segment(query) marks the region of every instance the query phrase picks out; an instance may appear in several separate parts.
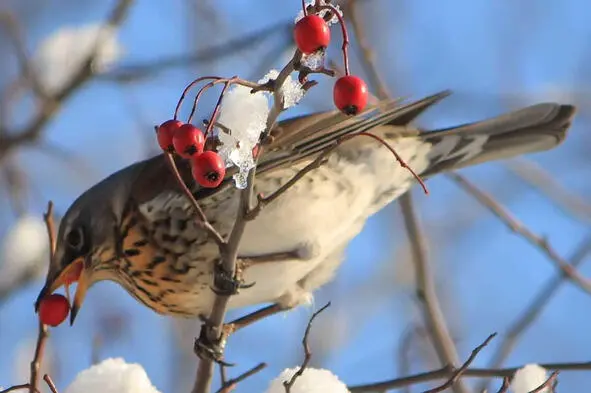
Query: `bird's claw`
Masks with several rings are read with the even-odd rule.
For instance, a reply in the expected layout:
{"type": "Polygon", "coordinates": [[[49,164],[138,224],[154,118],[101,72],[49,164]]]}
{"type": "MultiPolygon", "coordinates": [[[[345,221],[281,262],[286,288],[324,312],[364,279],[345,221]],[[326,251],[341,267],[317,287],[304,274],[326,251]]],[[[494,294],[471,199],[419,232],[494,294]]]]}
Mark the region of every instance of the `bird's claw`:
{"type": "Polygon", "coordinates": [[[207,326],[203,325],[199,337],[195,339],[194,346],[194,353],[201,359],[210,360],[225,367],[233,367],[235,364],[223,361],[225,341],[223,338],[217,341],[210,340],[207,336],[207,326]]]}
{"type": "Polygon", "coordinates": [[[256,283],[244,284],[244,280],[241,279],[238,274],[233,275],[228,273],[221,264],[217,264],[215,268],[214,275],[214,285],[212,291],[218,295],[225,296],[230,296],[238,294],[240,289],[244,289],[252,287],[256,283]]]}

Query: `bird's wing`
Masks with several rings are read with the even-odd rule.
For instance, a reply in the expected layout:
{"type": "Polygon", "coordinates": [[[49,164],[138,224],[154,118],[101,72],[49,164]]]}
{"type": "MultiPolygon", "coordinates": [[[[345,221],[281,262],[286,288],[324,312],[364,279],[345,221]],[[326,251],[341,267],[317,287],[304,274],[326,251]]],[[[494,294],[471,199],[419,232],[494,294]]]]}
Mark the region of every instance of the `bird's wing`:
{"type": "MultiPolygon", "coordinates": [[[[333,111],[301,116],[280,122],[272,132],[272,141],[264,147],[257,168],[258,174],[271,172],[300,162],[310,162],[344,136],[359,132],[369,131],[381,125],[405,126],[430,107],[451,93],[444,91],[420,100],[402,105],[397,101],[389,100],[382,101],[355,117],[346,116],[337,111],[333,111]]],[[[162,154],[141,162],[142,169],[138,171],[130,194],[140,203],[151,200],[163,193],[180,193],[181,189],[172,175],[165,159],[162,154]]],[[[228,168],[224,181],[218,188],[210,189],[200,187],[192,180],[190,168],[186,160],[176,158],[175,162],[185,183],[192,191],[197,200],[210,197],[226,191],[233,183],[232,175],[237,172],[235,167],[228,168]]],[[[368,143],[367,138],[358,138],[348,143],[368,143]]],[[[404,132],[404,127],[391,127],[392,132],[404,132]]],[[[408,129],[406,132],[415,134],[419,131],[408,129]]]]}

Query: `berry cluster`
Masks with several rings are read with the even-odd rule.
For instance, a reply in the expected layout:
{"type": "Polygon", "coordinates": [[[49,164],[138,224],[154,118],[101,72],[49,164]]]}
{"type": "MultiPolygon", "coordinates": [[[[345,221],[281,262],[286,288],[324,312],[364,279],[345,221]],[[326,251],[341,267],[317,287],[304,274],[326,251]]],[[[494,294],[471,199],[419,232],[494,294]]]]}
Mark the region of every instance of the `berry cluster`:
{"type": "Polygon", "coordinates": [[[161,124],[157,129],[157,136],[158,142],[162,150],[168,153],[175,153],[184,158],[190,160],[192,176],[197,183],[203,187],[210,188],[214,188],[220,185],[224,178],[225,172],[225,165],[223,160],[220,155],[215,152],[210,150],[204,151],[205,147],[205,135],[200,129],[189,123],[183,123],[177,120],[168,120],[161,124]]]}
{"type": "Polygon", "coordinates": [[[348,115],[356,115],[363,111],[367,104],[368,98],[368,89],[366,84],[362,78],[349,74],[347,50],[348,41],[347,30],[339,10],[332,5],[319,0],[315,0],[313,5],[306,6],[304,3],[303,8],[304,17],[297,22],[294,29],[294,40],[299,50],[305,55],[310,55],[320,52],[324,52],[330,42],[331,36],[329,24],[326,22],[334,17],[338,18],[343,37],[343,59],[345,67],[345,75],[336,80],[333,90],[333,99],[336,107],[342,112],[348,115]],[[320,12],[324,12],[325,16],[324,18],[319,15],[320,12]]]}

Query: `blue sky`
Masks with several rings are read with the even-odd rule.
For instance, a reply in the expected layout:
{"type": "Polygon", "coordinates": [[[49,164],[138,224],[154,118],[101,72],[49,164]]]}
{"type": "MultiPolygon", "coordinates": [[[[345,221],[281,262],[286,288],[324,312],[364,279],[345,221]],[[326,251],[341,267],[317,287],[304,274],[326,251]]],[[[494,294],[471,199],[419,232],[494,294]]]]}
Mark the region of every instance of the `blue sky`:
{"type": "MultiPolygon", "coordinates": [[[[491,116],[518,106],[553,99],[570,91],[585,92],[590,85],[588,71],[589,3],[582,0],[554,1],[409,1],[367,0],[361,8],[369,41],[376,50],[379,69],[395,94],[415,98],[449,88],[457,93],[421,118],[420,125],[427,128],[452,125],[491,116]]],[[[430,181],[430,197],[414,192],[432,245],[429,253],[460,354],[463,358],[493,330],[502,333],[555,270],[543,255],[513,234],[443,177],[430,181]]],[[[138,83],[123,85],[95,80],[76,94],[46,129],[46,141],[77,152],[95,169],[91,174],[77,172],[34,148],[23,150],[19,158],[42,197],[28,199],[30,213],[41,214],[49,197],[62,212],[81,191],[106,175],[146,155],[146,141],[152,125],[170,117],[183,86],[194,77],[207,74],[240,75],[257,79],[268,70],[256,70],[259,60],[282,41],[279,32],[254,48],[219,62],[166,70],[138,83]]],[[[405,281],[402,251],[407,243],[396,204],[370,219],[364,232],[350,245],[347,259],[334,282],[317,293],[316,306],[332,299],[333,305],[317,325],[334,333],[331,338],[316,331],[315,344],[323,348],[336,343],[336,350],[313,360],[351,384],[395,377],[400,336],[418,314],[410,285],[405,281]]],[[[196,10],[177,0],[169,2],[136,2],[119,35],[127,53],[118,66],[161,59],[214,45],[294,17],[300,1],[258,1],[228,0],[215,2],[218,19],[186,16],[196,10]]],[[[123,356],[127,361],[141,363],[156,386],[165,393],[178,388],[170,371],[176,366],[172,322],[143,308],[112,283],[102,283],[93,288],[75,326],[52,329],[52,344],[59,349],[60,367],[55,378],[63,388],[87,364],[97,319],[105,313],[130,315],[130,324],[121,337],[101,348],[100,357],[123,356]]],[[[590,297],[573,286],[565,285],[510,357],[506,365],[547,361],[589,361],[590,297]]],[[[589,222],[568,216],[497,163],[464,170],[464,174],[492,193],[536,233],[546,235],[557,250],[565,257],[589,232],[589,222]]],[[[237,334],[230,341],[228,357],[245,369],[260,361],[270,362],[269,368],[239,387],[237,392],[260,390],[285,367],[296,365],[300,358],[300,338],[312,309],[299,309],[286,316],[278,316],[237,334]]],[[[14,294],[0,309],[0,386],[23,382],[13,379],[13,357],[20,340],[35,337],[36,320],[31,305],[41,286],[38,282],[14,294]]],[[[581,113],[568,139],[559,149],[529,157],[549,171],[563,186],[590,200],[589,159],[580,153],[587,137],[588,115],[581,113]]],[[[99,21],[106,13],[110,2],[84,3],[58,15],[46,12],[33,16],[26,30],[31,50],[39,40],[59,27],[99,21]]],[[[291,114],[330,109],[330,81],[318,76],[320,83],[291,114]]],[[[590,373],[563,373],[560,378],[562,391],[577,391],[591,382],[590,373]]],[[[15,221],[7,207],[0,210],[0,236],[15,221]]],[[[494,344],[476,360],[475,366],[485,366],[494,344]]],[[[353,45],[352,71],[362,73],[353,45]]],[[[591,268],[582,267],[581,272],[591,277],[591,268]]],[[[329,52],[338,56],[339,42],[329,52]]],[[[281,55],[271,67],[280,68],[281,55]]],[[[425,371],[425,364],[412,370],[425,371]]],[[[28,108],[19,107],[24,117],[28,108]]]]}

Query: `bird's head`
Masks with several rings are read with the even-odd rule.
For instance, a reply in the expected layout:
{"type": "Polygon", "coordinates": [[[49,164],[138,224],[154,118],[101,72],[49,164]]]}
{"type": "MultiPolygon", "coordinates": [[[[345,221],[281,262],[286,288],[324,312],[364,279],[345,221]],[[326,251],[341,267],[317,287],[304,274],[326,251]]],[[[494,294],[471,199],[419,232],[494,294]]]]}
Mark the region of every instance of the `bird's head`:
{"type": "Polygon", "coordinates": [[[116,176],[106,179],[94,186],[79,197],[67,211],[60,223],[56,238],[56,248],[50,264],[45,284],[38,296],[35,306],[36,311],[42,299],[63,286],[76,283],[76,289],[71,306],[70,323],[73,323],[84,300],[88,289],[95,283],[102,280],[113,279],[113,270],[103,269],[107,263],[115,261],[116,239],[117,235],[116,228],[121,216],[125,201],[124,195],[128,189],[122,181],[128,177],[122,176],[116,176]]]}

